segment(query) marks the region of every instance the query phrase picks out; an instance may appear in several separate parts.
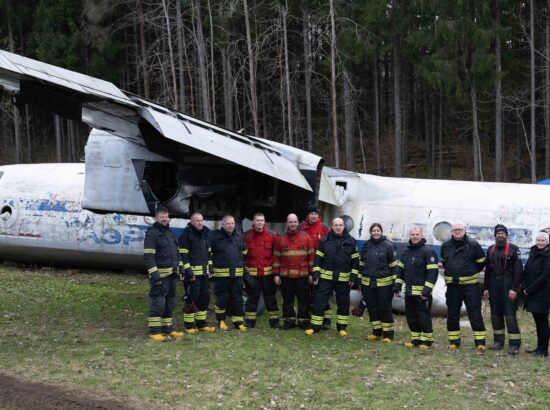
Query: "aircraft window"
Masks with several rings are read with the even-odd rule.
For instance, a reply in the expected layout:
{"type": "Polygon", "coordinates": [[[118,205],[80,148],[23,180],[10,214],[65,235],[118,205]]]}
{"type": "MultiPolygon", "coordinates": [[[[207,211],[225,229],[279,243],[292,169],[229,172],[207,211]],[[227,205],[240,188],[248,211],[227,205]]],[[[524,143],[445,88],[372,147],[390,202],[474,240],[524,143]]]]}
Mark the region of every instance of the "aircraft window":
{"type": "Polygon", "coordinates": [[[4,206],[0,211],[0,218],[5,221],[6,221],[11,217],[12,213],[12,208],[9,206],[4,206]]]}
{"type": "Polygon", "coordinates": [[[443,242],[444,241],[450,238],[451,234],[451,225],[449,222],[443,221],[439,222],[434,226],[433,231],[433,237],[439,241],[443,242]]]}
{"type": "Polygon", "coordinates": [[[349,233],[354,227],[354,219],[347,215],[342,215],[341,217],[344,221],[345,228],[349,233]]]}
{"type": "Polygon", "coordinates": [[[343,181],[336,181],[336,185],[339,186],[343,187],[345,191],[346,189],[347,191],[347,182],[343,181]]]}

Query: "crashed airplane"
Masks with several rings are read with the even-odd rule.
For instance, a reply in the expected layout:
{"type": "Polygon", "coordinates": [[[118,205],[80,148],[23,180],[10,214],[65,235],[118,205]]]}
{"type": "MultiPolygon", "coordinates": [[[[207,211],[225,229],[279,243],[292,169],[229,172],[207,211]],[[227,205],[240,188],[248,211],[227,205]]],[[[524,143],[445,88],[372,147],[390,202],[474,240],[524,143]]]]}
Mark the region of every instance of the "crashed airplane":
{"type": "MultiPolygon", "coordinates": [[[[442,242],[449,237],[452,220],[466,221],[468,234],[486,247],[494,241],[492,228],[498,223],[508,225],[509,239],[520,247],[525,256],[538,231],[548,227],[550,208],[538,205],[550,202],[550,189],[541,185],[429,180],[381,177],[324,167],[322,158],[305,151],[264,139],[240,134],[161,106],[121,90],[110,83],[0,50],[0,87],[17,104],[34,105],[66,118],[84,122],[92,128],[85,150],[85,164],[53,164],[0,166],[0,259],[47,263],[140,268],[144,233],[152,221],[150,215],[158,204],[166,206],[174,216],[185,218],[199,211],[208,219],[216,220],[228,212],[243,220],[261,209],[269,221],[282,222],[290,211],[304,216],[308,204],[320,201],[325,219],[343,215],[348,231],[361,243],[369,238],[368,229],[372,222],[382,223],[385,235],[402,249],[408,241],[408,230],[413,225],[422,226],[426,240],[438,251],[442,242]]],[[[446,313],[444,280],[440,277],[434,289],[433,313],[446,313]]],[[[177,230],[184,227],[185,221],[175,219],[171,226],[177,230]]],[[[403,299],[394,298],[394,308],[403,311],[403,299]]]]}

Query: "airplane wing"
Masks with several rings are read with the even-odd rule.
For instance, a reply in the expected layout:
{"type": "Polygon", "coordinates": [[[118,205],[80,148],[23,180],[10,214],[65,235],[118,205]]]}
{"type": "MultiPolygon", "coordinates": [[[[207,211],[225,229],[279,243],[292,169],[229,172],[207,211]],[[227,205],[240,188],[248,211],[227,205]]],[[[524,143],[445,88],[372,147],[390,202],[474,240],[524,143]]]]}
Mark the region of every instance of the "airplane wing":
{"type": "MultiPolygon", "coordinates": [[[[239,177],[249,179],[258,174],[294,188],[279,189],[274,185],[272,195],[262,191],[262,203],[276,202],[278,197],[283,202],[282,194],[300,197],[303,203],[316,201],[317,189],[319,185],[321,158],[311,153],[258,138],[243,135],[143,99],[119,89],[111,83],[65,69],[0,50],[0,88],[10,95],[16,105],[34,105],[65,118],[86,123],[91,127],[146,148],[150,153],[160,155],[184,167],[197,163],[202,164],[209,162],[225,167],[227,176],[235,169],[246,169],[248,173],[238,173],[239,177]]],[[[134,207],[128,205],[126,209],[113,209],[106,197],[98,208],[91,192],[85,192],[84,198],[94,203],[89,209],[106,211],[146,213],[142,206],[134,207]]],[[[197,189],[185,187],[183,181],[177,181],[182,186],[178,198],[166,198],[181,200],[199,192],[204,193],[204,187],[197,189]]],[[[160,201],[154,194],[145,199],[149,211],[160,201]]],[[[138,163],[136,171],[139,180],[148,164],[138,163]]],[[[98,169],[87,167],[86,179],[93,178],[98,169]]],[[[193,210],[183,207],[184,214],[193,210]]],[[[131,158],[146,161],[147,158],[131,158]]],[[[263,179],[257,178],[256,185],[263,179]]],[[[87,182],[86,187],[94,185],[87,182]]],[[[210,181],[213,186],[217,181],[210,181]]],[[[94,158],[96,166],[99,161],[94,158]]],[[[117,204],[117,208],[125,207],[117,204]]],[[[113,173],[109,172],[110,180],[113,173]]]]}

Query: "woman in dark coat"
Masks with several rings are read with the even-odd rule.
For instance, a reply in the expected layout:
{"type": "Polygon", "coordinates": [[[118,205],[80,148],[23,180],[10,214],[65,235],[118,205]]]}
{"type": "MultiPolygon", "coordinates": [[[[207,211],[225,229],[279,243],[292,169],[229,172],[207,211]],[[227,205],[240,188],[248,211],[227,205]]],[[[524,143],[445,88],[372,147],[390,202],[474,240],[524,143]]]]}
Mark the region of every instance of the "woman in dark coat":
{"type": "Polygon", "coordinates": [[[548,315],[550,307],[550,258],[549,235],[545,232],[538,232],[536,239],[536,244],[531,248],[528,260],[525,266],[524,273],[524,281],[525,309],[532,313],[536,326],[538,344],[535,349],[525,351],[540,357],[548,357],[548,351],[550,332],[548,315]]]}

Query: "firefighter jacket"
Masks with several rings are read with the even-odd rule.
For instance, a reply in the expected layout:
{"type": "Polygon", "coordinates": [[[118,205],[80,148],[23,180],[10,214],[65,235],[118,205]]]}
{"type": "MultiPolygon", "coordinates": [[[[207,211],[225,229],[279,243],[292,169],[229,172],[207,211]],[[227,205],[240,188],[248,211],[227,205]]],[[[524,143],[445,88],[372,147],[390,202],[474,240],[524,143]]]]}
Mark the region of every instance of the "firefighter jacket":
{"type": "Polygon", "coordinates": [[[222,228],[213,232],[211,236],[211,242],[213,269],[213,277],[242,277],[244,273],[244,259],[247,253],[246,245],[242,236],[235,231],[230,235],[222,228]]]}
{"type": "Polygon", "coordinates": [[[511,276],[513,279],[511,290],[518,292],[521,284],[523,271],[521,259],[521,253],[518,247],[510,242],[506,242],[506,244],[501,246],[492,245],[488,248],[486,256],[486,261],[484,281],[484,289],[489,289],[490,282],[494,278],[502,275],[511,276]]]}
{"type": "Polygon", "coordinates": [[[166,227],[156,222],[146,231],[144,242],[144,262],[150,278],[151,283],[156,282],[162,278],[170,276],[173,274],[183,273],[183,264],[180,257],[178,243],[176,235],[167,225],[166,227]]]}
{"type": "Polygon", "coordinates": [[[398,269],[397,278],[394,285],[394,291],[401,291],[402,284],[405,283],[406,288],[405,293],[406,296],[430,296],[437,280],[438,272],[438,262],[436,252],[428,245],[426,245],[426,240],[422,239],[418,244],[412,244],[409,240],[409,244],[398,262],[398,269]]]}
{"type": "Polygon", "coordinates": [[[292,233],[287,230],[284,234],[277,237],[275,242],[273,264],[273,274],[284,277],[295,278],[307,277],[312,273],[313,269],[314,250],[311,239],[306,233],[299,231],[292,233]]]}
{"type": "Polygon", "coordinates": [[[260,233],[252,229],[248,231],[244,234],[244,237],[248,251],[245,262],[249,273],[252,276],[262,277],[272,274],[273,256],[273,251],[276,238],[276,234],[265,228],[260,233]]]}
{"type": "Polygon", "coordinates": [[[362,285],[373,288],[393,285],[397,275],[398,262],[395,244],[383,236],[378,239],[370,239],[364,243],[361,252],[359,277],[362,285]]]}
{"type": "Polygon", "coordinates": [[[181,258],[184,265],[184,269],[188,272],[188,276],[198,276],[207,275],[209,271],[209,267],[212,265],[210,241],[209,236],[212,232],[205,225],[201,231],[197,230],[191,223],[188,223],[187,227],[179,237],[179,243],[181,258]]]}
{"type": "Polygon", "coordinates": [[[480,245],[476,240],[469,238],[465,235],[461,240],[456,241],[453,237],[443,243],[441,249],[441,261],[445,269],[445,280],[446,284],[460,285],[479,284],[479,272],[482,271],[485,265],[485,255],[480,245]]]}
{"type": "Polygon", "coordinates": [[[320,278],[323,279],[336,282],[344,282],[355,281],[358,275],[359,259],[359,255],[355,239],[344,230],[343,235],[337,236],[332,230],[320,240],[315,255],[313,274],[313,279],[316,280],[320,278]]]}
{"type": "Polygon", "coordinates": [[[319,241],[323,236],[327,234],[328,229],[322,222],[321,216],[315,223],[309,223],[309,217],[307,217],[305,222],[300,226],[300,231],[304,232],[311,238],[314,249],[317,249],[319,241]]]}

